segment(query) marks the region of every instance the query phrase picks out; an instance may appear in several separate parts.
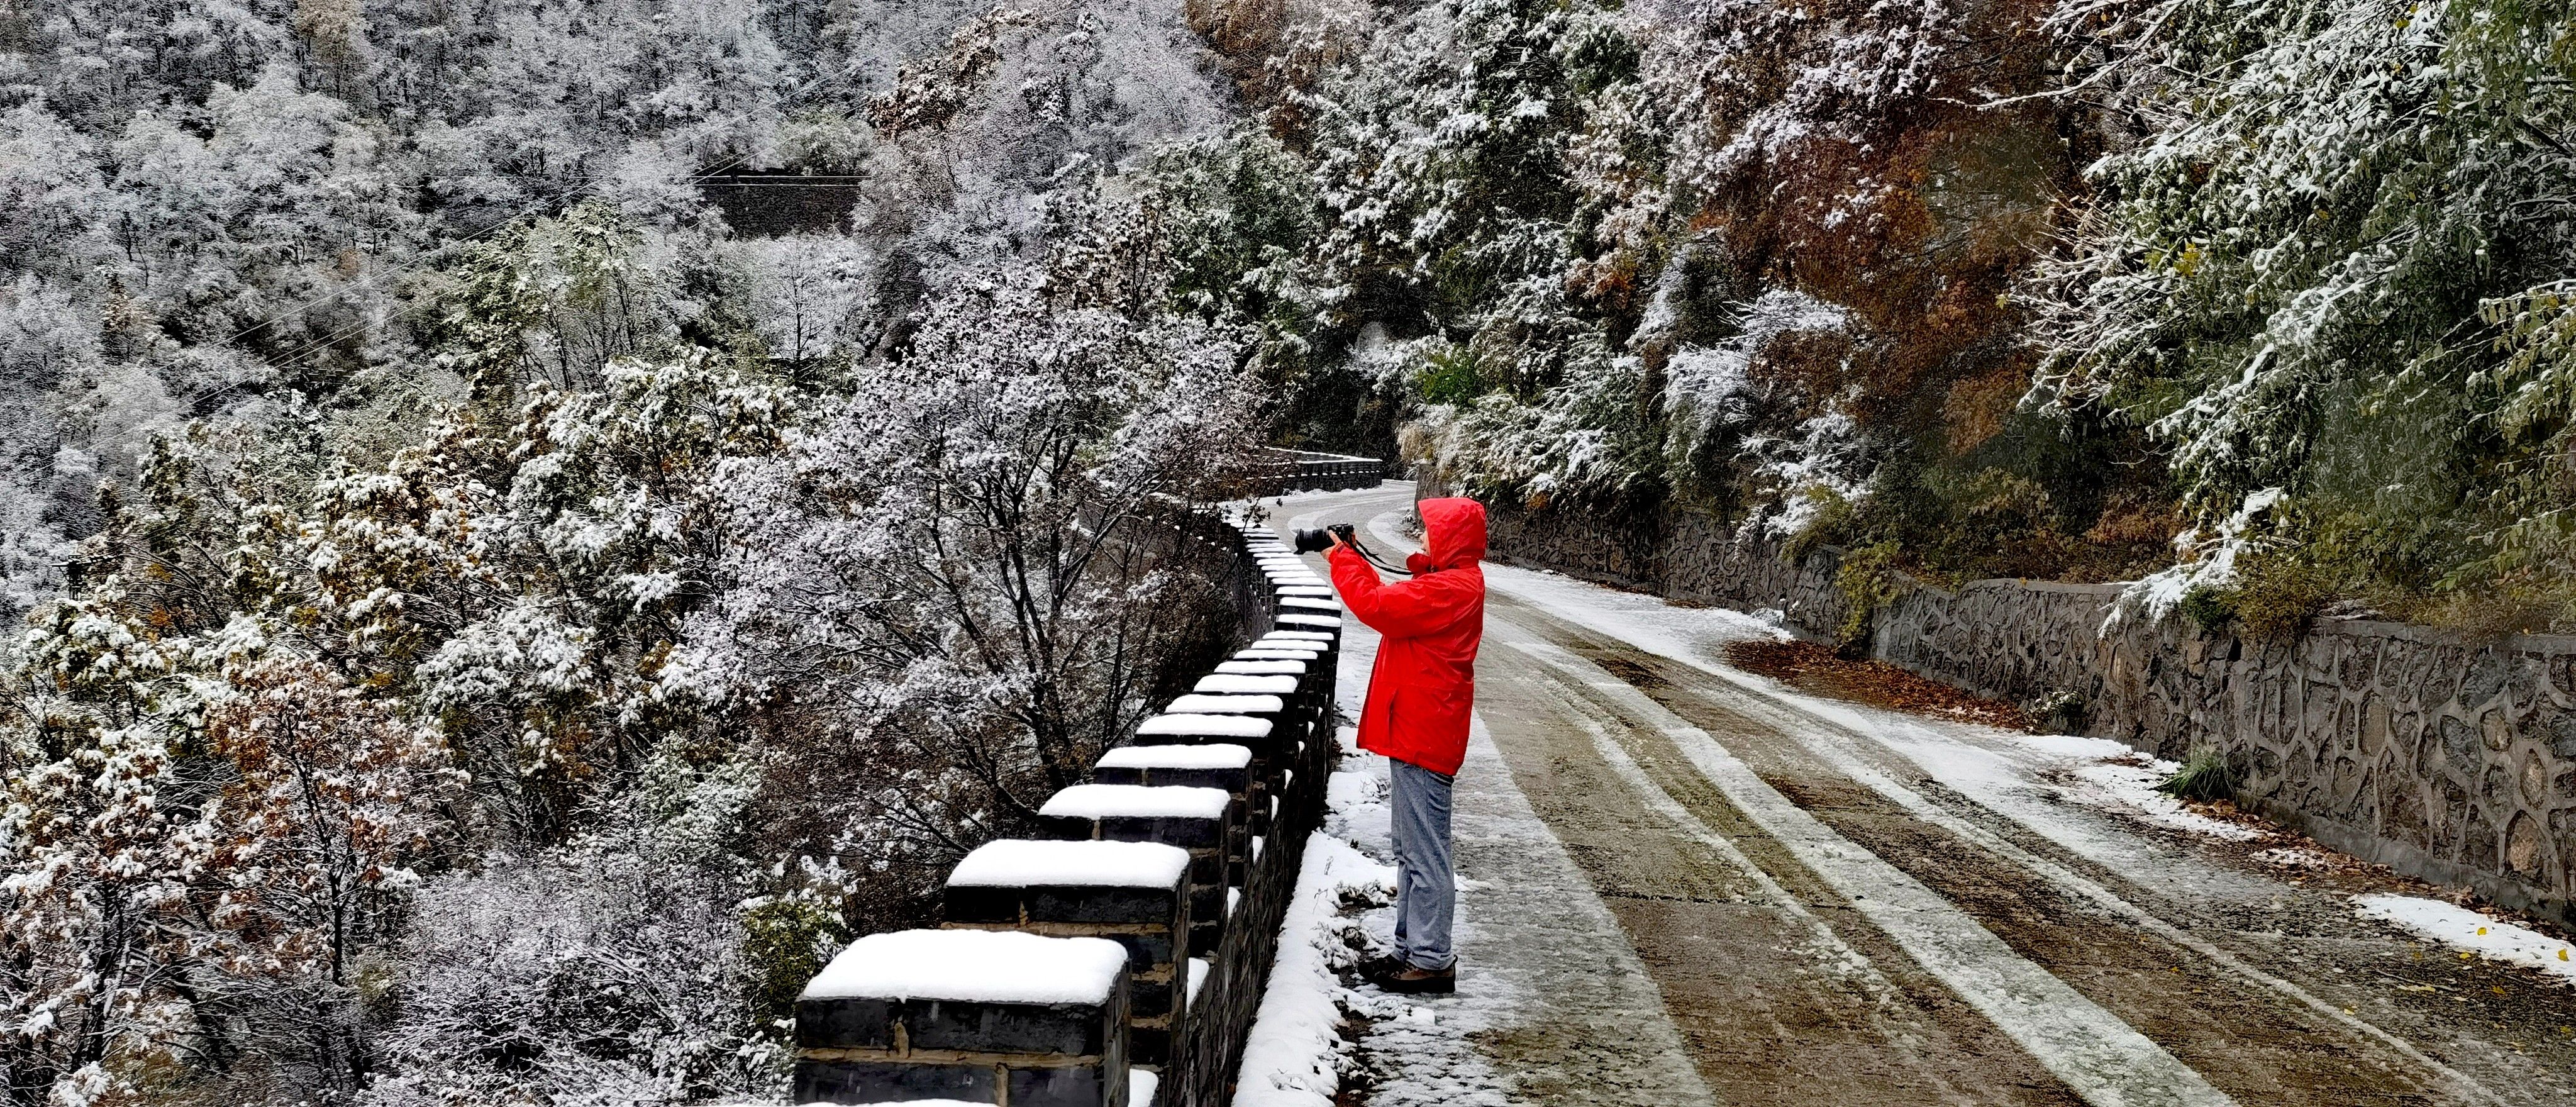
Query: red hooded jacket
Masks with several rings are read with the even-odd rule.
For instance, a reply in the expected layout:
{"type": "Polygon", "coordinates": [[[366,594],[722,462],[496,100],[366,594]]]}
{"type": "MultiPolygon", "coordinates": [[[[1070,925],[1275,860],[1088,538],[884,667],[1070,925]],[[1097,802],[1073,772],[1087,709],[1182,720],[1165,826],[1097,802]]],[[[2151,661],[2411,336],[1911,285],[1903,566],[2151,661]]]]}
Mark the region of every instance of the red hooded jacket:
{"type": "Polygon", "coordinates": [[[1480,561],[1487,549],[1486,512],[1480,504],[1464,497],[1423,500],[1417,506],[1424,524],[1426,552],[1407,558],[1416,576],[1390,584],[1382,583],[1376,569],[1354,551],[1336,547],[1329,558],[1335,588],[1351,614],[1382,635],[1357,734],[1361,748],[1443,774],[1454,775],[1463,762],[1473,701],[1474,662],[1481,637],[1485,591],[1480,561]]]}

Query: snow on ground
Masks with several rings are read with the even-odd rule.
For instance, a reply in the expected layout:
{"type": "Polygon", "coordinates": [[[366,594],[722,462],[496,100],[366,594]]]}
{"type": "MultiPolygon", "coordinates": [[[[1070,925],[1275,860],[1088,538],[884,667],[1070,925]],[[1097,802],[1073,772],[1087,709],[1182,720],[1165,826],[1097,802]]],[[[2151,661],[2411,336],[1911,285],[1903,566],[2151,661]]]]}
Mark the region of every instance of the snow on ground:
{"type": "Polygon", "coordinates": [[[1345,938],[1351,922],[1340,913],[1345,893],[1391,895],[1394,867],[1371,860],[1345,841],[1321,830],[1311,837],[1296,891],[1287,912],[1282,940],[1242,1062],[1234,1103],[1239,1107],[1330,1107],[1340,1086],[1344,986],[1338,972],[1357,957],[1345,938]]]}
{"type": "Polygon", "coordinates": [[[2193,812],[2179,799],[2156,788],[2180,770],[2180,764],[2131,754],[2126,760],[2101,761],[2073,768],[2071,776],[2095,788],[2117,808],[2126,809],[2159,826],[2231,841],[2260,841],[2270,836],[2263,831],[2193,812]]]}
{"type": "MultiPolygon", "coordinates": [[[[1456,935],[1463,967],[1455,997],[1403,997],[1345,983],[1339,970],[1390,947],[1393,892],[1385,759],[1355,750],[1350,728],[1339,731],[1345,757],[1328,784],[1329,817],[1310,849],[1235,1102],[1240,1107],[1323,1107],[1365,1082],[1364,1100],[1376,1107],[1505,1107],[1534,1101],[1524,1085],[1534,1079],[1591,1088],[1605,1105],[1679,1107],[1710,1102],[1676,1029],[1663,1015],[1661,998],[1609,911],[1517,787],[1480,723],[1459,776],[1455,831],[1462,876],[1456,935]],[[1549,1047],[1504,1071],[1492,1060],[1493,1043],[1567,1035],[1582,1048],[1549,1047]]],[[[1376,634],[1354,620],[1341,647],[1338,707],[1345,718],[1357,717],[1378,642],[1376,634]]],[[[1299,515],[1290,525],[1340,521],[1299,515]]]]}
{"type": "MultiPolygon", "coordinates": [[[[2076,786],[2060,789],[2064,797],[2175,830],[2231,842],[2262,841],[2262,831],[2192,812],[2183,802],[2154,788],[2181,768],[2176,763],[2148,758],[2114,740],[2067,735],[2021,735],[1966,723],[1928,723],[1869,708],[1810,696],[1772,680],[1741,672],[1723,662],[1722,647],[1732,641],[1790,638],[1777,608],[1749,614],[1723,608],[1678,607],[1658,597],[1619,591],[1551,571],[1496,565],[1486,567],[1489,585],[1498,591],[1649,652],[1688,662],[1742,683],[1758,684],[1771,695],[1816,717],[1836,722],[1904,751],[1947,783],[1965,783],[1960,764],[1935,765],[1932,756],[1946,760],[1978,747],[2012,754],[1987,766],[1978,796],[2033,789],[2032,768],[2061,768],[2076,786]],[[1939,746],[1928,750],[1914,740],[1938,736],[1939,746]]],[[[1393,547],[1407,544],[1382,516],[1372,534],[1393,547]]]]}
{"type": "Polygon", "coordinates": [[[2439,900],[2391,894],[2375,894],[2356,897],[2354,906],[2363,917],[2382,920],[2459,950],[2463,958],[2475,957],[2540,969],[2570,983],[2576,983],[2576,950],[2567,942],[2439,900]]]}

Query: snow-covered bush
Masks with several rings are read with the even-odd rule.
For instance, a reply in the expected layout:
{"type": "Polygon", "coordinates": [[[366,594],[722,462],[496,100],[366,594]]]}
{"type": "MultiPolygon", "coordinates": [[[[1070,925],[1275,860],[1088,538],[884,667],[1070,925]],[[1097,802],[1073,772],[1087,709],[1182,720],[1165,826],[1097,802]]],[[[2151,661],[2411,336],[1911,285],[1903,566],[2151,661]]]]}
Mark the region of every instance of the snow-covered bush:
{"type": "Polygon", "coordinates": [[[362,1102],[387,1107],[535,1104],[619,1107],[688,1102],[773,1085],[786,1059],[775,1038],[750,1019],[759,967],[745,961],[745,907],[759,877],[744,819],[757,787],[756,774],[743,763],[693,768],[675,756],[653,760],[600,827],[530,858],[495,854],[477,870],[433,879],[418,889],[406,939],[381,955],[371,1003],[386,1026],[378,1045],[392,1078],[376,1082],[362,1102]]]}

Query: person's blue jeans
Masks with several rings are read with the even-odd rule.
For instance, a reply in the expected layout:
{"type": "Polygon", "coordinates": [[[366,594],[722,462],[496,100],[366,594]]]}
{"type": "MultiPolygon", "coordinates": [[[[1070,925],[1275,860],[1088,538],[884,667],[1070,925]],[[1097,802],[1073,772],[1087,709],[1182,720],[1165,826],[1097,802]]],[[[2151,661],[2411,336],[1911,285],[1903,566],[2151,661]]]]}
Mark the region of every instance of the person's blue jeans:
{"type": "Polygon", "coordinates": [[[1456,899],[1451,830],[1453,778],[1398,760],[1390,760],[1390,823],[1398,870],[1398,899],[1395,930],[1396,956],[1414,967],[1435,972],[1453,967],[1452,925],[1456,899]]]}

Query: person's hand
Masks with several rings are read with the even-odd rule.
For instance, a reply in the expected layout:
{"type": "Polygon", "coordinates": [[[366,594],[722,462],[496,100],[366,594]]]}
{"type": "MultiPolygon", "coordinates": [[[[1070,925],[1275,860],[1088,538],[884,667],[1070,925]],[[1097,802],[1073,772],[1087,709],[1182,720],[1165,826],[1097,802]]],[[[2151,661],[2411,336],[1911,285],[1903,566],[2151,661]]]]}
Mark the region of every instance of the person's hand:
{"type": "Polygon", "coordinates": [[[1350,539],[1337,532],[1333,532],[1335,550],[1350,550],[1356,553],[1358,548],[1350,539]]]}

